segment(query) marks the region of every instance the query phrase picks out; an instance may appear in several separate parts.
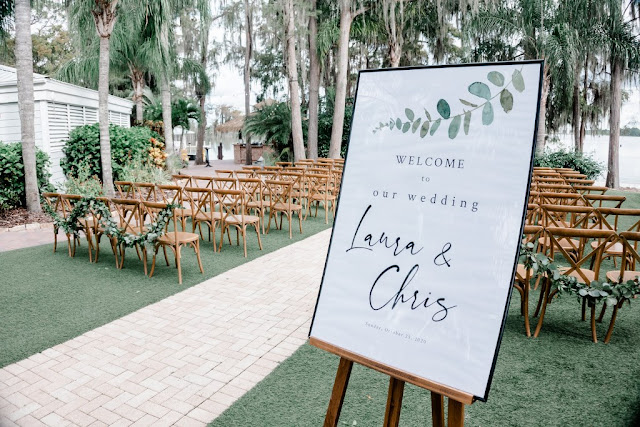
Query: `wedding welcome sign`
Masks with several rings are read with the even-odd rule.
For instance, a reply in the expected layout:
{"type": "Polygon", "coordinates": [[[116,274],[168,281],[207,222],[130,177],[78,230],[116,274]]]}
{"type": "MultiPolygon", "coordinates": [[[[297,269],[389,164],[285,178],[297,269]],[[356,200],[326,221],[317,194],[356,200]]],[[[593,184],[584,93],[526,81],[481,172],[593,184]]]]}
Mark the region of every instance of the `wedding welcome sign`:
{"type": "Polygon", "coordinates": [[[400,372],[419,385],[421,380],[486,400],[506,315],[526,208],[540,96],[542,61],[360,71],[347,157],[336,219],[310,334],[312,343],[340,354],[356,355],[384,372],[400,372]]]}

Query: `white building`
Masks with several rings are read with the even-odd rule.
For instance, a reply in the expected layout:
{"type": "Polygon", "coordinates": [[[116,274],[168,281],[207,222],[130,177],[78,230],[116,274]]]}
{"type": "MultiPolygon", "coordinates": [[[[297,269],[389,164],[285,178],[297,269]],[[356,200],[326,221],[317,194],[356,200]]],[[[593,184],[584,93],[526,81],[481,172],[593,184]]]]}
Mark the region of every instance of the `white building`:
{"type": "MultiPolygon", "coordinates": [[[[41,74],[34,74],[35,126],[35,137],[36,145],[50,156],[51,164],[52,182],[59,182],[64,180],[64,175],[60,166],[60,161],[63,157],[62,149],[69,135],[70,131],[79,126],[96,123],[98,119],[98,91],[92,90],[55,80],[41,74]]],[[[0,65],[0,142],[17,142],[21,140],[21,131],[18,104],[16,69],[0,65]]],[[[130,115],[133,105],[132,101],[109,95],[109,122],[125,127],[130,127],[130,115]]]]}

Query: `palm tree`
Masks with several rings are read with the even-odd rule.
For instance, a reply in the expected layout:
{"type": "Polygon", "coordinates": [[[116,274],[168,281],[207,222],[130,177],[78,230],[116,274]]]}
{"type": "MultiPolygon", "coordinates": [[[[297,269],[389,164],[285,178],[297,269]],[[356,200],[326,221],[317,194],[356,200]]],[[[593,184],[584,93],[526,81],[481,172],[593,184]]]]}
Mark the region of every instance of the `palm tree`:
{"type": "Polygon", "coordinates": [[[299,93],[298,70],[295,47],[295,22],[293,0],[284,0],[285,34],[287,58],[287,70],[289,85],[289,92],[291,108],[291,117],[293,144],[294,161],[298,161],[305,158],[302,124],[300,95],[299,93]]]}
{"type": "MultiPolygon", "coordinates": [[[[32,43],[30,27],[31,17],[31,6],[29,0],[15,0],[16,39],[15,49],[17,78],[19,112],[21,127],[22,153],[25,175],[25,188],[27,209],[32,212],[41,212],[37,179],[34,116],[33,69],[32,43]]],[[[9,16],[11,5],[5,5],[0,12],[0,28],[2,28],[2,15],[9,16]]]]}
{"type": "Polygon", "coordinates": [[[182,130],[180,149],[184,149],[184,137],[185,131],[189,130],[190,126],[190,120],[194,120],[201,123],[201,117],[200,110],[196,104],[190,100],[181,98],[174,100],[171,110],[172,114],[172,123],[174,127],[181,126],[182,130]]]}

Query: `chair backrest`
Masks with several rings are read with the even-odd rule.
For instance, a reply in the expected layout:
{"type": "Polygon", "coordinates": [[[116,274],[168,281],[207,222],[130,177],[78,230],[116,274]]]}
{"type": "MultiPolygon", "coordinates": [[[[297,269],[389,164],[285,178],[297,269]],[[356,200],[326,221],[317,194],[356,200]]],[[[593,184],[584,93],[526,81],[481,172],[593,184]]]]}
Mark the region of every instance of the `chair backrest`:
{"type": "Polygon", "coordinates": [[[640,276],[640,256],[638,249],[640,240],[640,232],[634,231],[624,231],[619,233],[619,240],[623,247],[621,261],[620,277],[624,277],[624,273],[628,271],[633,271],[638,272],[638,276],[640,276]]]}
{"type": "Polygon", "coordinates": [[[180,185],[162,184],[157,186],[157,191],[159,198],[163,203],[168,204],[176,204],[182,206],[184,201],[182,189],[184,189],[180,185]]]}
{"type": "MultiPolygon", "coordinates": [[[[141,204],[142,211],[142,215],[147,217],[151,223],[158,221],[158,217],[160,212],[168,207],[168,203],[149,201],[142,201],[141,204]]],[[[174,241],[177,242],[178,240],[178,230],[176,214],[175,208],[172,209],[171,220],[166,223],[164,229],[164,233],[174,233],[174,241]],[[171,222],[173,225],[173,231],[169,231],[169,226],[171,222]]]]}
{"type": "Polygon", "coordinates": [[[261,170],[262,168],[261,166],[253,165],[247,165],[242,167],[243,170],[251,170],[255,171],[257,170],[261,170]]]}
{"type": "Polygon", "coordinates": [[[157,201],[159,200],[155,184],[150,183],[146,182],[137,182],[133,183],[134,193],[135,198],[142,201],[157,201]]]}
{"type": "Polygon", "coordinates": [[[253,178],[255,177],[255,173],[254,170],[236,170],[234,173],[236,178],[238,179],[243,178],[253,178]]]}
{"type": "Polygon", "coordinates": [[[292,162],[286,162],[283,161],[279,162],[275,162],[276,167],[277,166],[284,167],[292,166],[292,162]]]}
{"type": "Polygon", "coordinates": [[[191,182],[190,187],[210,188],[211,189],[213,188],[213,184],[212,181],[213,177],[205,176],[192,176],[191,178],[191,182]]]}
{"type": "Polygon", "coordinates": [[[244,194],[242,190],[228,189],[213,189],[213,193],[219,206],[223,221],[227,220],[230,216],[239,221],[240,221],[244,224],[246,215],[245,211],[246,206],[244,200],[244,194]]]}
{"type": "Polygon", "coordinates": [[[307,178],[309,185],[309,198],[317,198],[326,199],[330,192],[330,174],[321,174],[315,173],[313,174],[307,174],[307,178]]]}
{"type": "Polygon", "coordinates": [[[134,228],[143,224],[142,215],[141,203],[139,200],[114,198],[110,200],[113,207],[114,207],[118,215],[118,225],[121,231],[128,232],[126,233],[137,232],[134,228]]]}
{"type": "Polygon", "coordinates": [[[598,186],[586,185],[574,184],[573,187],[579,192],[583,194],[605,194],[609,189],[608,187],[598,186]]]}
{"type": "Polygon", "coordinates": [[[208,188],[194,187],[185,187],[183,190],[184,197],[187,198],[191,206],[192,213],[193,213],[195,219],[196,213],[203,213],[210,217],[215,209],[215,203],[213,197],[212,189],[208,188]]]}
{"type": "Polygon", "coordinates": [[[43,192],[41,195],[45,204],[53,211],[64,218],[66,218],[66,211],[63,205],[62,195],[58,193],[50,192],[43,192]]]}
{"type": "Polygon", "coordinates": [[[239,189],[244,192],[244,199],[246,203],[263,200],[263,196],[262,192],[263,184],[261,180],[257,178],[238,178],[239,189]]]}
{"type": "Polygon", "coordinates": [[[255,173],[256,177],[257,177],[263,180],[275,180],[279,177],[279,173],[280,169],[275,169],[277,170],[256,170],[255,173]]]}
{"type": "Polygon", "coordinates": [[[114,185],[117,193],[118,198],[125,199],[131,199],[135,198],[135,192],[133,182],[129,181],[114,181],[114,185]]]}
{"type": "Polygon", "coordinates": [[[627,200],[625,196],[612,195],[598,194],[584,194],[583,196],[592,206],[597,207],[603,207],[620,208],[623,202],[627,200]]]}
{"type": "Polygon", "coordinates": [[[229,178],[233,178],[234,176],[234,171],[232,170],[215,170],[215,173],[217,177],[229,178]]]}
{"type": "Polygon", "coordinates": [[[215,177],[212,179],[213,189],[224,189],[229,190],[236,189],[237,182],[236,178],[232,177],[215,177]]]}
{"type": "Polygon", "coordinates": [[[173,176],[172,174],[172,180],[175,184],[181,186],[179,187],[192,186],[191,180],[191,176],[189,175],[174,174],[173,176]]]}
{"type": "Polygon", "coordinates": [[[535,191],[530,191],[530,203],[573,206],[585,206],[587,203],[581,195],[576,193],[543,192],[535,191]]]}
{"type": "Polygon", "coordinates": [[[291,194],[293,187],[293,182],[289,181],[279,180],[265,180],[264,183],[269,199],[272,205],[277,203],[286,204],[291,204],[291,194]]]}
{"type": "Polygon", "coordinates": [[[613,228],[619,232],[625,231],[634,232],[640,232],[640,209],[613,208],[603,207],[596,210],[613,225],[613,228]],[[611,221],[611,217],[613,217],[613,221],[611,221]]]}
{"type": "Polygon", "coordinates": [[[565,275],[571,275],[588,285],[593,280],[598,280],[602,257],[605,247],[609,245],[617,239],[617,235],[614,230],[596,229],[577,229],[558,227],[546,227],[545,232],[548,237],[549,251],[551,258],[557,261],[557,255],[560,254],[569,265],[569,268],[562,272],[565,275]],[[585,247],[586,240],[595,239],[594,241],[598,242],[591,252],[585,253],[579,246],[585,247]],[[593,277],[586,271],[587,269],[593,271],[593,277]],[[574,243],[577,238],[581,243],[579,244],[574,243]]]}
{"type": "Polygon", "coordinates": [[[574,206],[560,205],[540,204],[541,222],[544,227],[561,227],[577,229],[597,229],[614,230],[613,226],[607,222],[604,218],[595,208],[588,206],[574,206]]]}

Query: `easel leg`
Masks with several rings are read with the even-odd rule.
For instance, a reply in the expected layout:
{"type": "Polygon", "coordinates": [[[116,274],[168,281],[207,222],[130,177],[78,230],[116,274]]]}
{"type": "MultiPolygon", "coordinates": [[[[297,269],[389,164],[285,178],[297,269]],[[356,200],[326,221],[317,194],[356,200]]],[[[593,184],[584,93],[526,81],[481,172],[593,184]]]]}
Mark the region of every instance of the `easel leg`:
{"type": "Polygon", "coordinates": [[[444,418],[444,399],[443,395],[439,394],[440,393],[431,392],[431,401],[432,413],[433,427],[445,427],[444,418]]]}
{"type": "Polygon", "coordinates": [[[448,427],[464,427],[464,404],[449,398],[448,403],[448,427]]]}
{"type": "Polygon", "coordinates": [[[342,405],[344,400],[351,372],[353,366],[353,362],[345,358],[341,358],[339,364],[331,396],[324,423],[324,427],[337,427],[342,405]]]}
{"type": "Polygon", "coordinates": [[[389,385],[387,404],[385,412],[385,417],[383,425],[385,427],[398,427],[399,423],[404,388],[405,382],[401,380],[391,377],[389,385]]]}

